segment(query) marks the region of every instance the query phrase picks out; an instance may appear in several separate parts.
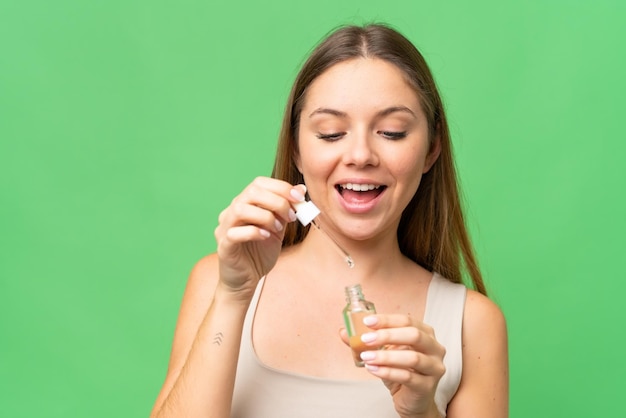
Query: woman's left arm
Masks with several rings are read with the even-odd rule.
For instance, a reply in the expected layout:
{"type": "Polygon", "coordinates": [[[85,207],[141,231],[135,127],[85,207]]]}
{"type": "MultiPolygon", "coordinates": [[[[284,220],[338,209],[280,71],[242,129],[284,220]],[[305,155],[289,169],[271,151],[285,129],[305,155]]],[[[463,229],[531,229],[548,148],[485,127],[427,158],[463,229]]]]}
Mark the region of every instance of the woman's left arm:
{"type": "Polygon", "coordinates": [[[460,385],[454,397],[448,405],[447,418],[507,418],[509,414],[509,376],[507,331],[504,315],[497,305],[486,297],[474,291],[468,290],[463,321],[463,370],[460,385]]]}

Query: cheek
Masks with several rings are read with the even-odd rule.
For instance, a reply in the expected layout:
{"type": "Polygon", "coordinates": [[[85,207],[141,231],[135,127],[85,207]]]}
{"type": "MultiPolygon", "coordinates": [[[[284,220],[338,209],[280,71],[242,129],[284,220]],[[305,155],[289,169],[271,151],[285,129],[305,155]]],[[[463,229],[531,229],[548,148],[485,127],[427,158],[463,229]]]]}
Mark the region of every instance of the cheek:
{"type": "Polygon", "coordinates": [[[394,161],[393,172],[398,187],[397,189],[398,197],[404,206],[408,205],[409,201],[413,198],[420,185],[423,174],[423,169],[425,162],[425,152],[415,153],[411,153],[407,152],[406,154],[394,161]]]}
{"type": "Polygon", "coordinates": [[[422,148],[421,148],[397,154],[392,165],[392,169],[396,172],[398,177],[421,177],[425,164],[426,156],[427,152],[422,148]]]}
{"type": "Polygon", "coordinates": [[[305,183],[309,189],[314,188],[313,183],[312,185],[313,180],[324,176],[322,167],[324,165],[316,158],[312,155],[305,149],[301,150],[301,155],[299,159],[299,163],[298,167],[303,177],[305,183]]]}
{"type": "Polygon", "coordinates": [[[327,158],[320,154],[310,155],[302,154],[304,155],[300,160],[300,169],[302,174],[310,179],[312,177],[325,177],[328,173],[332,171],[334,164],[327,158]]]}
{"type": "Polygon", "coordinates": [[[316,146],[317,137],[312,140],[311,138],[303,138],[300,144],[300,152],[298,160],[298,167],[303,174],[323,174],[333,169],[338,157],[338,152],[332,147],[316,146]]]}

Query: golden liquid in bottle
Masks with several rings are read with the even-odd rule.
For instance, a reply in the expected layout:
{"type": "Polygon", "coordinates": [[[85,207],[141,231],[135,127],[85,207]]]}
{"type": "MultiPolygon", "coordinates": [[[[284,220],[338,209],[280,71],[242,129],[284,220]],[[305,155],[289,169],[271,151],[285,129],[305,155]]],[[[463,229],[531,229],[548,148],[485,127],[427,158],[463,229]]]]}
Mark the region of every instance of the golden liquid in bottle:
{"type": "Polygon", "coordinates": [[[349,344],[351,348],[354,361],[356,366],[363,367],[364,364],[359,355],[364,351],[373,350],[377,348],[367,346],[361,339],[362,334],[372,331],[368,327],[363,324],[363,318],[372,314],[372,312],[362,311],[357,312],[351,312],[350,314],[352,326],[352,334],[349,338],[349,344]]]}

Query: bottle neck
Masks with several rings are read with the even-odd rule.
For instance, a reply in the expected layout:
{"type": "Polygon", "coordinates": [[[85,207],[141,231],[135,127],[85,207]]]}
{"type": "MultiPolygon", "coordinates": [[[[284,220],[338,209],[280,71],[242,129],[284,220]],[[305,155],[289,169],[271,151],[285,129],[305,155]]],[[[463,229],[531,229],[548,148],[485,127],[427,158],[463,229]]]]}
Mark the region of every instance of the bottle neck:
{"type": "Polygon", "coordinates": [[[366,301],[365,300],[360,284],[356,284],[356,285],[346,287],[345,290],[346,302],[349,303],[354,303],[366,301]]]}

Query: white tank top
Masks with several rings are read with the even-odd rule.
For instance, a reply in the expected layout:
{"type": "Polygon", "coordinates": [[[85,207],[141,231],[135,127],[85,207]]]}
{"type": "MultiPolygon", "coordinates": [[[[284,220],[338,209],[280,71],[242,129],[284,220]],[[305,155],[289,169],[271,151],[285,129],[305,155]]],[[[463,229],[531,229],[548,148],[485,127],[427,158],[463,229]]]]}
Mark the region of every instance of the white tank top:
{"type": "MultiPolygon", "coordinates": [[[[257,288],[245,319],[236,377],[231,416],[236,418],[319,418],[374,417],[378,418],[398,417],[388,390],[380,380],[345,380],[320,378],[273,369],[261,363],[252,346],[252,325],[263,282],[263,278],[257,288]]],[[[440,381],[434,399],[440,412],[445,418],[448,404],[458,389],[462,372],[462,323],[466,292],[465,286],[453,283],[435,273],[429,285],[425,309],[424,322],[434,328],[436,338],[447,349],[444,361],[446,372],[440,381]]]]}

